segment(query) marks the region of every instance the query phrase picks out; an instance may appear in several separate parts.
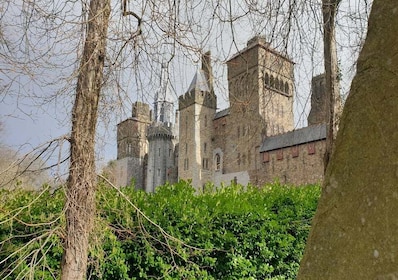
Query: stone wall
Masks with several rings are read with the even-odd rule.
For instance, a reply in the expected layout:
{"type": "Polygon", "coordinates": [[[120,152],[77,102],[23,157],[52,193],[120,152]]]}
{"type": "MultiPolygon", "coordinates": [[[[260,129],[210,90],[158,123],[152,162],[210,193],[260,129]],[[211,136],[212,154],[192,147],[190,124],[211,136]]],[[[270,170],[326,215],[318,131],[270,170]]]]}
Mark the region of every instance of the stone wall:
{"type": "Polygon", "coordinates": [[[298,145],[261,153],[260,159],[261,161],[260,169],[258,173],[258,184],[260,185],[277,180],[283,183],[298,185],[316,183],[322,182],[324,169],[323,158],[326,142],[323,138],[322,140],[298,145]]]}

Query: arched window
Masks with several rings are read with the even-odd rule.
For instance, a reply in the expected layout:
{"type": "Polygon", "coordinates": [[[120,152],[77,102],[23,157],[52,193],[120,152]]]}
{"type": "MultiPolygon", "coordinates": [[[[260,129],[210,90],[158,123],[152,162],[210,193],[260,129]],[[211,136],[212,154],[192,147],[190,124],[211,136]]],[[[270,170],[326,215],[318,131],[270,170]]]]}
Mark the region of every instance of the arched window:
{"type": "Polygon", "coordinates": [[[264,77],[265,83],[268,87],[270,83],[270,79],[268,73],[265,73],[265,79],[264,77]]]}
{"type": "Polygon", "coordinates": [[[221,158],[220,154],[217,153],[215,156],[215,162],[216,162],[215,166],[215,170],[217,171],[221,169],[221,158]]]}
{"type": "Polygon", "coordinates": [[[270,87],[272,87],[273,88],[275,84],[274,82],[274,78],[271,74],[270,81],[270,87]]]}
{"type": "Polygon", "coordinates": [[[285,84],[284,92],[287,94],[289,94],[289,86],[287,82],[285,84]]]}
{"type": "Polygon", "coordinates": [[[275,89],[279,90],[279,81],[277,77],[275,80],[275,89]]]}

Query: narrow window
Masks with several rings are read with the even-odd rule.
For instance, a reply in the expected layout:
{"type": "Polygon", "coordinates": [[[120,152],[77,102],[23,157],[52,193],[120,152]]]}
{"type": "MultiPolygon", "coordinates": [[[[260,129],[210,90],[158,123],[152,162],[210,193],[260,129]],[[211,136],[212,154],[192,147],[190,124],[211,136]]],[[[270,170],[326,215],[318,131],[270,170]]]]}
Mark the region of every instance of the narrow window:
{"type": "Polygon", "coordinates": [[[265,76],[265,83],[268,87],[270,82],[268,73],[266,73],[265,76]]]}
{"type": "Polygon", "coordinates": [[[204,153],[208,152],[207,151],[207,143],[205,141],[204,146],[204,153]]]}
{"type": "Polygon", "coordinates": [[[277,160],[283,160],[283,150],[281,149],[279,150],[277,150],[276,155],[277,160]]]}
{"type": "Polygon", "coordinates": [[[294,146],[291,148],[292,158],[295,158],[299,156],[299,151],[298,146],[294,146]]]}
{"type": "Polygon", "coordinates": [[[127,155],[131,155],[132,153],[132,145],[133,144],[129,143],[127,145],[127,155]]]}
{"type": "Polygon", "coordinates": [[[221,158],[219,154],[216,154],[215,158],[216,164],[216,169],[217,171],[220,170],[221,166],[221,158]]]}
{"type": "Polygon", "coordinates": [[[269,162],[270,158],[269,157],[269,153],[268,152],[264,152],[263,155],[263,162],[269,162]]]}
{"type": "Polygon", "coordinates": [[[285,93],[288,94],[289,94],[289,86],[287,82],[285,84],[285,93]]]}
{"type": "Polygon", "coordinates": [[[207,115],[205,115],[204,120],[204,126],[207,127],[207,115]]]}
{"type": "Polygon", "coordinates": [[[308,154],[311,155],[315,154],[315,144],[313,141],[312,143],[308,143],[308,154]]]}

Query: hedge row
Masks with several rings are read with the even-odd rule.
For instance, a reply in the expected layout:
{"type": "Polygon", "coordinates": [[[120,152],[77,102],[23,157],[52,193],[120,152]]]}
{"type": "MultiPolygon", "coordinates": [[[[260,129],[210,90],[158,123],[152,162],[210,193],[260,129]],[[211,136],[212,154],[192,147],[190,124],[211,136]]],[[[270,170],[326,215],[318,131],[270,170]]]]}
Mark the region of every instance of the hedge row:
{"type": "MultiPolygon", "coordinates": [[[[122,188],[119,192],[100,183],[97,199],[97,213],[95,232],[92,237],[89,264],[88,279],[294,279],[297,272],[312,218],[315,211],[320,191],[318,186],[295,187],[273,184],[258,188],[250,186],[231,185],[217,190],[209,185],[203,193],[197,195],[188,182],[182,181],[174,185],[166,185],[158,188],[156,193],[150,194],[134,190],[133,186],[122,188]]],[[[24,279],[31,275],[38,279],[59,279],[64,219],[63,212],[64,195],[62,189],[52,194],[48,191],[37,193],[22,191],[13,192],[1,191],[0,226],[0,278],[24,279]]]]}

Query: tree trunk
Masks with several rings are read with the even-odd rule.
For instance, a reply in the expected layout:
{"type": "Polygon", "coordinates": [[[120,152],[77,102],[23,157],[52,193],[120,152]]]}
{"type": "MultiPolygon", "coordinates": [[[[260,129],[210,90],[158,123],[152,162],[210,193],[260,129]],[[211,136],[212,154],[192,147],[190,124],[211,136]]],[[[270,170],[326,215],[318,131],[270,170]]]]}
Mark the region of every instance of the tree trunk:
{"type": "Polygon", "coordinates": [[[310,280],[315,279],[398,279],[398,234],[398,121],[398,9],[396,0],[375,0],[370,14],[367,37],[357,63],[357,72],[344,108],[334,149],[327,170],[321,197],[301,264],[298,279],[310,280]]]}
{"type": "Polygon", "coordinates": [[[326,148],[324,160],[324,165],[326,169],[330,156],[332,152],[333,144],[337,131],[337,124],[339,112],[339,85],[337,53],[335,31],[335,19],[339,2],[341,0],[322,0],[322,7],[324,28],[324,58],[326,86],[326,92],[328,96],[326,109],[327,107],[328,125],[328,134],[326,142],[326,148]]]}
{"type": "Polygon", "coordinates": [[[103,70],[106,47],[106,38],[110,12],[110,0],[91,0],[86,36],[81,63],[79,69],[75,101],[72,113],[72,129],[70,141],[70,167],[66,193],[66,233],[64,245],[64,253],[62,263],[62,279],[86,279],[87,261],[89,237],[92,229],[95,212],[95,194],[96,182],[94,141],[97,118],[98,103],[103,79],[103,70]]]}

